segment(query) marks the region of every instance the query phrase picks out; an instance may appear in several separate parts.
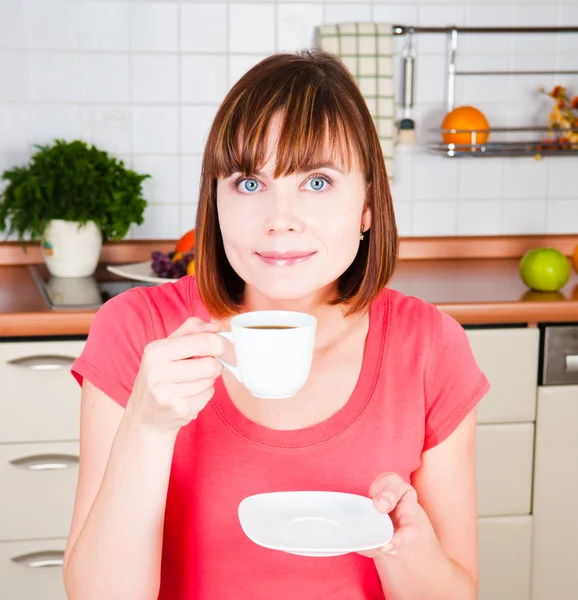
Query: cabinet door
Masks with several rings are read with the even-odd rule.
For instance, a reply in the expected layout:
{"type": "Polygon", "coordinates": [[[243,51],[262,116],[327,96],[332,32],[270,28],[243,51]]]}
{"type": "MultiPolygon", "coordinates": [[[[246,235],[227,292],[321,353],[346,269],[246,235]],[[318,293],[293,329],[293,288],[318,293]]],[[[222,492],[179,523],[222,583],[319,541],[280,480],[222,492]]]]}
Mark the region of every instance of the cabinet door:
{"type": "MultiPolygon", "coordinates": [[[[478,600],[530,600],[532,517],[529,516],[511,517],[479,518],[479,593],[478,600]]],[[[556,595],[551,595],[550,600],[555,599],[556,595]]]]}
{"type": "Polygon", "coordinates": [[[62,579],[62,564],[66,540],[60,540],[17,542],[0,542],[0,598],[7,600],[67,600],[62,579]]]}
{"type": "Polygon", "coordinates": [[[80,388],[70,373],[70,367],[74,359],[79,356],[84,345],[83,341],[51,341],[47,342],[0,342],[0,443],[77,440],[79,436],[80,388]]]}
{"type": "Polygon", "coordinates": [[[78,471],[79,444],[75,442],[62,443],[0,445],[0,540],[16,540],[67,537],[72,515],[78,471]]]}
{"type": "Polygon", "coordinates": [[[534,518],[533,577],[532,582],[533,600],[575,600],[578,596],[578,386],[556,386],[540,388],[538,396],[533,513],[534,518]]]}
{"type": "Polygon", "coordinates": [[[478,423],[527,422],[535,420],[535,411],[539,354],[539,330],[535,328],[506,328],[504,329],[470,329],[466,330],[473,352],[478,364],[489,380],[491,388],[478,407],[478,423]]]}
{"type": "Polygon", "coordinates": [[[532,488],[534,423],[521,423],[517,424],[477,425],[477,482],[478,512],[479,516],[498,516],[531,514],[532,488]]]}

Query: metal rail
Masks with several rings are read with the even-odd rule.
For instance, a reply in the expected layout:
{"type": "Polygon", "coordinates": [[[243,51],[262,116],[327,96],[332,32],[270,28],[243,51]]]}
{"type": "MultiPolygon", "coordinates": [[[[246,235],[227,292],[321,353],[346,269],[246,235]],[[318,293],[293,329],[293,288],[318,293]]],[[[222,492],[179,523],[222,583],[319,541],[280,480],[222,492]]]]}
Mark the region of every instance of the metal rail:
{"type": "Polygon", "coordinates": [[[475,33],[479,34],[500,33],[578,33],[578,26],[559,27],[555,26],[545,27],[460,27],[456,26],[438,27],[406,26],[404,25],[393,25],[393,32],[396,36],[408,33],[442,33],[449,34],[455,31],[458,33],[475,33]]]}

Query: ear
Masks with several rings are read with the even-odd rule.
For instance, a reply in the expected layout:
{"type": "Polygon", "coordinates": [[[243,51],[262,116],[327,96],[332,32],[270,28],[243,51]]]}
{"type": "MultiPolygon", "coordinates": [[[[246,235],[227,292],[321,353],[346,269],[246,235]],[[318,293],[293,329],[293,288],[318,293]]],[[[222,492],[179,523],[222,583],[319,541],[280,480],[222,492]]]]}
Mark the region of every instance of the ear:
{"type": "Polygon", "coordinates": [[[369,208],[368,196],[371,190],[371,183],[366,186],[366,199],[364,208],[362,214],[361,224],[360,224],[364,231],[368,231],[370,229],[372,220],[372,212],[370,206],[369,208]]]}
{"type": "Polygon", "coordinates": [[[366,208],[363,213],[361,223],[364,232],[366,232],[370,229],[371,225],[371,217],[372,217],[370,208],[366,208]]]}

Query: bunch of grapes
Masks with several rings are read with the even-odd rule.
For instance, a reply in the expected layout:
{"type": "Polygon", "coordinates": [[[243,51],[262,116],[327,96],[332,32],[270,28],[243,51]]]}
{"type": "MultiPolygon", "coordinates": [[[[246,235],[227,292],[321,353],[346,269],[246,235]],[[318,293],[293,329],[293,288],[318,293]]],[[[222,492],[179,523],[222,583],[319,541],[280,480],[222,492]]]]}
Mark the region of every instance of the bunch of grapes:
{"type": "Polygon", "coordinates": [[[194,259],[194,251],[179,253],[179,257],[175,252],[164,253],[159,251],[152,252],[152,261],[151,266],[154,272],[158,277],[167,278],[179,278],[187,275],[187,267],[190,261],[194,259]]]}

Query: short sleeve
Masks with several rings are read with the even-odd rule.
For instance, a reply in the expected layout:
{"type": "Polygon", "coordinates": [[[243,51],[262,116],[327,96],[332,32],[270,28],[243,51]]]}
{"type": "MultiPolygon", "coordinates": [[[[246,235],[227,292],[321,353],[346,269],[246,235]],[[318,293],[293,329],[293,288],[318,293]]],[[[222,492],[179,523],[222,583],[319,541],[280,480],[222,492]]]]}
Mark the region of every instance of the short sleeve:
{"type": "Polygon", "coordinates": [[[472,352],[468,338],[463,328],[454,318],[436,309],[437,316],[436,335],[433,350],[429,380],[426,395],[426,416],[424,450],[429,449],[440,443],[449,436],[489,390],[489,382],[478,366],[472,352]]]}
{"type": "Polygon", "coordinates": [[[138,289],[133,288],[107,301],[97,312],[93,320],[83,352],[71,367],[72,374],[81,386],[85,378],[123,407],[126,407],[142,358],[145,346],[151,341],[150,322],[147,306],[138,289]]]}

